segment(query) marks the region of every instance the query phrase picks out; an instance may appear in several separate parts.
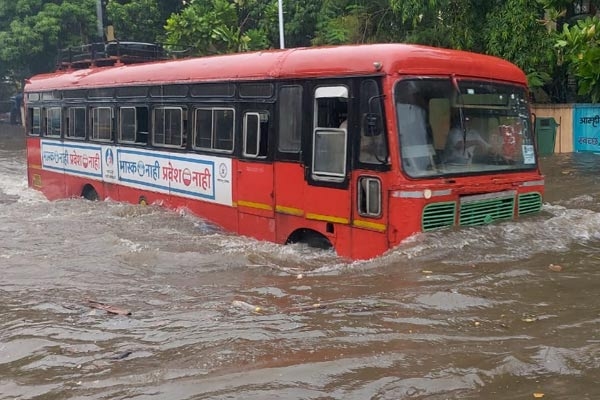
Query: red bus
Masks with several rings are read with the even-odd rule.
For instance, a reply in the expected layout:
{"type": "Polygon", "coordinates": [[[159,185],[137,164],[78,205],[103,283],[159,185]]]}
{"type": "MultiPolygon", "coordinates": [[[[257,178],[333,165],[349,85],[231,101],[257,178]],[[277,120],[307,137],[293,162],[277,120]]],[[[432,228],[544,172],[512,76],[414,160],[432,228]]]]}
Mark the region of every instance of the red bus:
{"type": "Polygon", "coordinates": [[[405,44],[377,44],[369,45],[292,49],[129,64],[123,55],[103,62],[65,63],[55,72],[32,77],[25,85],[28,183],[51,199],[80,196],[90,199],[110,199],[135,203],[157,203],[172,208],[185,208],[231,232],[279,243],[303,242],[320,247],[333,247],[342,258],[365,259],[382,254],[412,234],[450,227],[482,225],[538,212],[542,206],[544,180],[538,165],[525,75],[518,67],[501,59],[473,53],[405,44]]]}

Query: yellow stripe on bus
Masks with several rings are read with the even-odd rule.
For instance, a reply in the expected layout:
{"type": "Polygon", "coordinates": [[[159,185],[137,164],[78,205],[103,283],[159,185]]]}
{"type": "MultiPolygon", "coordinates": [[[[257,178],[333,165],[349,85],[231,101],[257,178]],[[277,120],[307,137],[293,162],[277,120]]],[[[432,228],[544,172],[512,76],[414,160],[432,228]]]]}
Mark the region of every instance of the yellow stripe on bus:
{"type": "Polygon", "coordinates": [[[335,223],[348,224],[349,220],[345,218],[316,214],[311,213],[307,213],[306,216],[307,219],[319,220],[320,221],[331,222],[335,223]]]}
{"type": "Polygon", "coordinates": [[[272,211],[273,207],[269,205],[264,203],[250,202],[251,201],[238,200],[237,203],[238,206],[243,206],[245,207],[258,209],[272,211]]]}
{"type": "Polygon", "coordinates": [[[40,174],[33,174],[32,177],[32,185],[37,188],[41,188],[42,186],[42,179],[40,174]]]}
{"type": "Polygon", "coordinates": [[[354,220],[353,222],[353,226],[361,228],[365,228],[379,231],[383,232],[386,230],[386,226],[383,224],[366,221],[360,220],[354,220]]]}
{"type": "Polygon", "coordinates": [[[297,216],[302,216],[305,212],[301,209],[290,207],[283,206],[279,205],[276,205],[276,211],[280,213],[297,216]]]}
{"type": "Polygon", "coordinates": [[[42,166],[38,164],[30,164],[29,167],[31,169],[41,170],[42,168],[42,166]]]}

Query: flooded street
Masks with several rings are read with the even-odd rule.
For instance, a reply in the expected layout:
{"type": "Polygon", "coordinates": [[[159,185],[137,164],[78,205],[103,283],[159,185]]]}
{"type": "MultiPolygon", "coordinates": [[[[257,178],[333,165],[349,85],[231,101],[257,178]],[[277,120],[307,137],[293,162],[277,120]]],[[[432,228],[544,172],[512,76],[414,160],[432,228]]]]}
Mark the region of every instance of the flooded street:
{"type": "Polygon", "coordinates": [[[547,182],[543,213],[514,222],[417,235],[378,259],[350,264],[330,252],[261,242],[223,232],[182,210],[170,211],[158,207],[70,199],[52,202],[27,187],[23,136],[8,133],[5,124],[0,129],[0,399],[346,399],[571,399],[600,399],[600,182],[600,154],[557,154],[541,160],[547,182]]]}

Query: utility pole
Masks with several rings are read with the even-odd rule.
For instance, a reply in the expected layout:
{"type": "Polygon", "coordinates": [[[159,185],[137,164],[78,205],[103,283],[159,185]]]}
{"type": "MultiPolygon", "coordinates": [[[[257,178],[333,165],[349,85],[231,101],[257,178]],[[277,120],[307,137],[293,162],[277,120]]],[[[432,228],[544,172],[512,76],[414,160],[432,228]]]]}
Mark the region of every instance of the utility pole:
{"type": "Polygon", "coordinates": [[[104,41],[104,9],[104,5],[103,0],[96,0],[97,25],[97,34],[100,41],[104,41]]]}
{"type": "Polygon", "coordinates": [[[96,0],[97,22],[97,31],[99,39],[102,42],[115,40],[114,32],[114,28],[112,22],[108,21],[107,17],[106,8],[109,0],[96,0]]]}
{"type": "Polygon", "coordinates": [[[283,49],[285,48],[284,37],[284,32],[283,13],[282,0],[278,0],[278,4],[279,22],[280,43],[280,48],[283,49]]]}

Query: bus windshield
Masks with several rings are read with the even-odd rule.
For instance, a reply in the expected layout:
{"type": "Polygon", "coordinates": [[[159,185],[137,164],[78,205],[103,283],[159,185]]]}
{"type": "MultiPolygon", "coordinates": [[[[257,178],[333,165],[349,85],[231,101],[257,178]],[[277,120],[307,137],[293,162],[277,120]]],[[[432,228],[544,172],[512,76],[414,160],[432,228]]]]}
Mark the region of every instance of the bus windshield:
{"type": "Polygon", "coordinates": [[[402,167],[407,175],[415,178],[490,173],[533,169],[537,168],[526,91],[524,87],[487,81],[467,80],[458,80],[450,78],[401,79],[397,82],[394,91],[402,167]]]}

